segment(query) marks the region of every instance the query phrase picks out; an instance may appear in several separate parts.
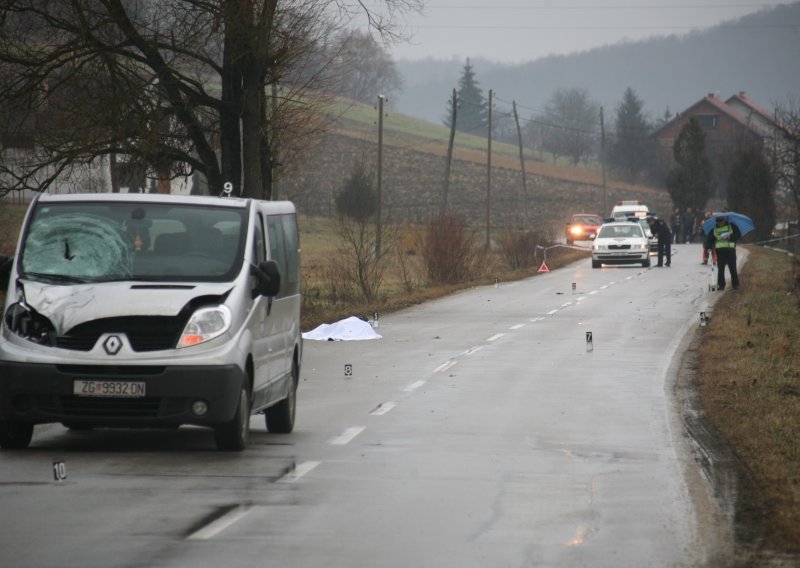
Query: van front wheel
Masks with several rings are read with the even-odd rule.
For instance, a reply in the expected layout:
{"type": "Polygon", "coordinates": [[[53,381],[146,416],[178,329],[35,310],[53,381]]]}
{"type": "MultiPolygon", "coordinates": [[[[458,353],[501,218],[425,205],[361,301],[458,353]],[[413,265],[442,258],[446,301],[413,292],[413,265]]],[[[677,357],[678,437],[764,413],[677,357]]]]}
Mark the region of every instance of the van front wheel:
{"type": "Polygon", "coordinates": [[[269,432],[286,434],[292,432],[295,420],[296,404],[296,393],[299,377],[299,369],[296,361],[293,359],[291,374],[292,372],[291,381],[286,398],[274,406],[265,410],[265,418],[266,426],[269,432]]]}
{"type": "Polygon", "coordinates": [[[247,445],[249,434],[250,404],[250,397],[249,390],[246,383],[241,386],[239,403],[235,415],[231,421],[215,427],[215,438],[218,449],[224,451],[243,451],[247,445]]]}
{"type": "Polygon", "coordinates": [[[24,449],[28,447],[32,438],[34,425],[30,423],[0,421],[0,448],[7,449],[24,449]]]}

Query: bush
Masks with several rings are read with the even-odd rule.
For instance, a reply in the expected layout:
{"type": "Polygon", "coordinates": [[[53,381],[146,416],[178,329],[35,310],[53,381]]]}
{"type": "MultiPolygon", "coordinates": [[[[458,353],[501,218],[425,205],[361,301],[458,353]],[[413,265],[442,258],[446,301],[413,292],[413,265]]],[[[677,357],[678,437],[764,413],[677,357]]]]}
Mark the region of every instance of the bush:
{"type": "Polygon", "coordinates": [[[465,228],[465,224],[462,218],[449,214],[443,214],[433,218],[428,222],[421,246],[421,254],[425,273],[430,285],[453,284],[465,281],[472,276],[473,258],[473,243],[465,228]]]}
{"type": "Polygon", "coordinates": [[[546,236],[540,232],[532,231],[511,231],[510,230],[501,234],[497,240],[498,250],[508,267],[513,270],[530,267],[535,264],[537,245],[547,246],[549,242],[546,236]]]}

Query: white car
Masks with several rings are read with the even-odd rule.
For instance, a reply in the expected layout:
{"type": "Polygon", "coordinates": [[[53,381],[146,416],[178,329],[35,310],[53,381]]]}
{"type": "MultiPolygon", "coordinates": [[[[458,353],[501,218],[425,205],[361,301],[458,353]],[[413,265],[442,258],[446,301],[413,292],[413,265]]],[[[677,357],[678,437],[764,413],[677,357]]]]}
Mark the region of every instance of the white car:
{"type": "Polygon", "coordinates": [[[649,246],[648,239],[637,219],[629,221],[618,221],[606,223],[601,226],[595,239],[592,244],[592,268],[599,268],[604,264],[640,264],[644,267],[650,267],[649,246]]]}
{"type": "Polygon", "coordinates": [[[658,247],[658,238],[654,236],[646,219],[639,218],[638,220],[644,231],[649,243],[649,249],[651,254],[656,253],[657,255],[658,247]]]}

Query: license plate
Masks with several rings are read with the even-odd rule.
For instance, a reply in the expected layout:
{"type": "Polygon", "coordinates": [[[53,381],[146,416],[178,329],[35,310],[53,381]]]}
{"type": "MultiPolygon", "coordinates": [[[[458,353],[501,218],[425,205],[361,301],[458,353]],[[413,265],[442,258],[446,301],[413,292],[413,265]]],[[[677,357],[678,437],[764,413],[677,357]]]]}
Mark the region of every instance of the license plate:
{"type": "Polygon", "coordinates": [[[97,397],[118,397],[133,398],[145,396],[145,382],[129,381],[107,381],[85,380],[75,380],[73,393],[78,396],[97,397]]]}

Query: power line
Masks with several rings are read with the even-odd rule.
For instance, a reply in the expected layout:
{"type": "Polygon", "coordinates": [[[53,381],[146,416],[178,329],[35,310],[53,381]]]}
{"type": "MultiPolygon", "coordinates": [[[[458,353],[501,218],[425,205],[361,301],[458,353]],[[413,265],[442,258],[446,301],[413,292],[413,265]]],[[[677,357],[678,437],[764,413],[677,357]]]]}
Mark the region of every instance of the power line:
{"type": "Polygon", "coordinates": [[[683,26],[672,25],[652,26],[624,26],[620,25],[610,26],[540,25],[536,26],[514,25],[414,25],[413,28],[440,30],[488,30],[553,31],[675,31],[701,31],[721,29],[727,30],[740,29],[790,29],[800,27],[800,23],[783,23],[779,24],[714,24],[702,26],[691,25],[683,26]]]}
{"type": "Polygon", "coordinates": [[[540,5],[513,6],[509,5],[502,6],[488,5],[473,6],[467,5],[442,5],[430,6],[430,10],[490,10],[495,11],[499,10],[526,11],[560,11],[583,10],[634,10],[667,9],[671,10],[680,9],[705,9],[758,8],[786,4],[791,4],[791,2],[785,3],[754,3],[743,3],[705,4],[674,4],[668,3],[643,5],[634,3],[628,4],[612,4],[600,6],[596,5],[568,5],[564,6],[540,5]]]}

